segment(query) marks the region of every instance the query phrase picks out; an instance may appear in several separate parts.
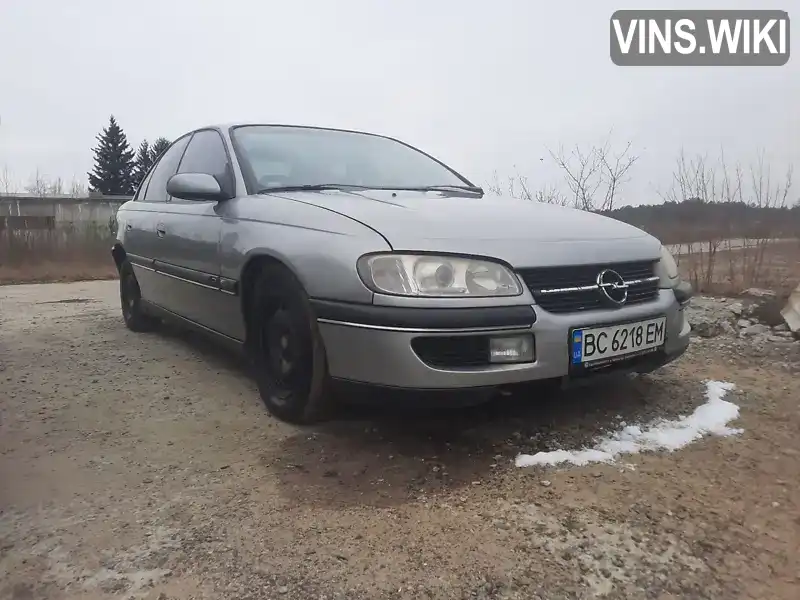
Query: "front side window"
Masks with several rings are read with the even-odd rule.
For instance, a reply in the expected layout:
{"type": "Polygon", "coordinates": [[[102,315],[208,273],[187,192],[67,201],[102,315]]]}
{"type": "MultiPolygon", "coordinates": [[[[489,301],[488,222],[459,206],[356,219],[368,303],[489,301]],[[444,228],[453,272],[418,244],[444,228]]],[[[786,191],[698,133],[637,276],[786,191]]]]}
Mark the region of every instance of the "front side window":
{"type": "Polygon", "coordinates": [[[221,135],[215,130],[202,130],[194,133],[183,155],[177,173],[205,173],[215,177],[225,193],[232,197],[233,185],[232,172],[229,167],[228,158],[221,135]]]}
{"type": "Polygon", "coordinates": [[[215,176],[221,183],[227,178],[228,168],[228,160],[223,141],[219,133],[212,130],[203,130],[197,132],[193,135],[181,161],[178,173],[205,173],[215,176]]]}
{"type": "Polygon", "coordinates": [[[436,186],[467,186],[472,185],[445,166],[423,153],[400,142],[375,135],[343,131],[297,127],[252,125],[237,127],[232,132],[240,162],[248,174],[252,185],[259,191],[288,186],[323,185],[348,185],[389,189],[409,189],[436,186]]]}
{"type": "Polygon", "coordinates": [[[186,136],[173,143],[164,153],[153,170],[146,191],[144,200],[147,202],[166,202],[168,195],[166,189],[167,182],[175,173],[184,151],[189,140],[189,136],[186,136]]]}

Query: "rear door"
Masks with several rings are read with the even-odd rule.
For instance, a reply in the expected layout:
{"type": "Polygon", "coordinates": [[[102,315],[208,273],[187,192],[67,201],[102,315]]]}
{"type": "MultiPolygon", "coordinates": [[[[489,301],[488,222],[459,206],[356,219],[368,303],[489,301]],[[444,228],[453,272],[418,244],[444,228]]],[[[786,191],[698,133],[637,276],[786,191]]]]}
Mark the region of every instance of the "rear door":
{"type": "MultiPolygon", "coordinates": [[[[219,201],[184,200],[170,196],[156,226],[161,236],[162,251],[156,268],[168,277],[169,296],[164,307],[186,318],[216,331],[220,331],[220,315],[225,305],[224,293],[220,291],[220,261],[219,246],[221,230],[221,218],[219,214],[219,201]]],[[[218,131],[211,129],[194,131],[177,169],[177,173],[204,173],[214,176],[228,197],[235,196],[232,166],[222,138],[218,131]]]]}
{"type": "Polygon", "coordinates": [[[152,168],[142,181],[131,202],[125,203],[116,214],[117,238],[121,240],[127,255],[127,261],[131,264],[138,282],[142,296],[147,300],[151,300],[153,288],[156,282],[153,266],[154,261],[153,257],[147,255],[147,248],[151,242],[150,237],[154,235],[157,216],[157,206],[144,202],[145,193],[152,174],[152,168]]]}

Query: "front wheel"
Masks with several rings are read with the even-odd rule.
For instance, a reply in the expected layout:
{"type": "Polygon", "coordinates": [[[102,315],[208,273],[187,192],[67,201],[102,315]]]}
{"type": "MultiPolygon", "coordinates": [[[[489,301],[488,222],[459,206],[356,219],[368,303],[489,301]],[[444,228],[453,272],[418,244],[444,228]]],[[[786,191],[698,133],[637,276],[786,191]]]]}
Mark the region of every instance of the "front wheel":
{"type": "Polygon", "coordinates": [[[153,317],[144,313],[141,301],[141,293],[138,282],[130,262],[124,262],[120,270],[120,297],[123,316],[126,326],[131,330],[135,332],[144,332],[152,330],[155,326],[157,322],[153,317]]]}
{"type": "Polygon", "coordinates": [[[291,272],[279,265],[269,265],[262,270],[255,285],[249,329],[253,359],[260,396],[270,412],[282,420],[295,423],[309,423],[321,420],[329,415],[332,404],[324,345],[305,291],[291,272]]]}

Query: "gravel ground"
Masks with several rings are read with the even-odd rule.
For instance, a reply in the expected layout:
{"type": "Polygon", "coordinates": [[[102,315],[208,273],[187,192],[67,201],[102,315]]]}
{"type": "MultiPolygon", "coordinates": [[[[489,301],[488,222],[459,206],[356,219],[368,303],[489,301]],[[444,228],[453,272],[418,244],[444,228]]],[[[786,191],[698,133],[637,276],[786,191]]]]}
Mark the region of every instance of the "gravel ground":
{"type": "Polygon", "coordinates": [[[270,418],[240,363],[202,340],[168,329],[138,336],[123,327],[115,281],[0,287],[0,599],[399,598],[640,599],[710,598],[797,599],[800,595],[800,343],[786,342],[756,347],[735,337],[698,339],[683,359],[653,375],[563,392],[539,386],[480,408],[423,412],[351,407],[332,423],[302,429],[270,418]],[[737,390],[729,398],[741,406],[742,436],[705,439],[675,453],[633,455],[618,464],[567,468],[515,468],[517,453],[577,447],[620,424],[685,414],[703,402],[705,378],[736,382],[737,390]]]}

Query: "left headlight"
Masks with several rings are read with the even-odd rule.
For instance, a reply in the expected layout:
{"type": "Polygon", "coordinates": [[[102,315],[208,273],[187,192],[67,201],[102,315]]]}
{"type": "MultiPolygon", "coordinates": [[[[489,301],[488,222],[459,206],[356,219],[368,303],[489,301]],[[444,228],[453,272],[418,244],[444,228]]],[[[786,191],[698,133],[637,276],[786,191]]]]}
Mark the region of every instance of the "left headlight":
{"type": "Polygon", "coordinates": [[[666,248],[662,245],[661,250],[661,257],[656,266],[656,274],[660,279],[659,284],[662,289],[671,289],[677,286],[680,280],[677,264],[674,258],[666,248]]]}
{"type": "Polygon", "coordinates": [[[357,270],[364,284],[375,292],[396,295],[430,297],[492,297],[521,295],[522,288],[517,276],[504,265],[491,261],[459,257],[388,253],[362,256],[358,261],[357,270]]]}

